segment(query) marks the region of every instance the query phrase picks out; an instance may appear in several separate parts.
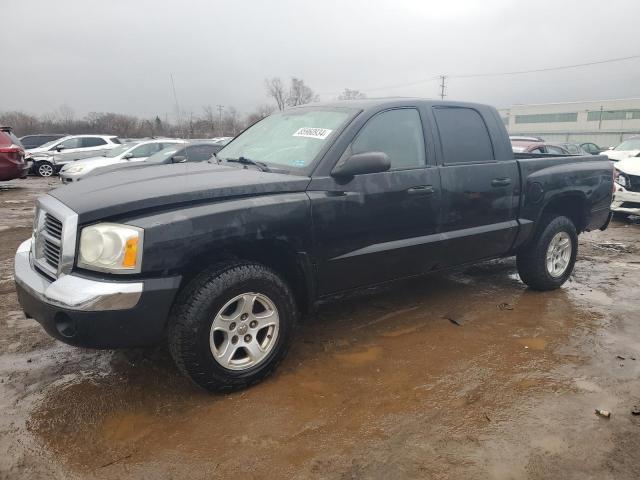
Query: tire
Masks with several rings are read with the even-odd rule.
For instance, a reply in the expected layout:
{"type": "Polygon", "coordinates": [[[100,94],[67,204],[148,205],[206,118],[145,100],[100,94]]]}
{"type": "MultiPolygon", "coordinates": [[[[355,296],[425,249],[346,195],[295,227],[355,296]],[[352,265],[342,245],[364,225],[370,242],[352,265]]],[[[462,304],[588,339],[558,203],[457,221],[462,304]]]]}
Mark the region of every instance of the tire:
{"type": "Polygon", "coordinates": [[[261,264],[236,261],[231,261],[216,266],[204,272],[189,283],[178,296],[172,310],[168,326],[168,343],[171,354],[179,370],[200,387],[213,392],[228,392],[245,388],[261,381],[275,370],[286,354],[291,344],[299,314],[291,289],[276,273],[261,264]],[[257,313],[247,313],[245,298],[256,296],[251,311],[265,309],[257,313]],[[268,327],[260,326],[269,322],[276,322],[268,327]],[[236,353],[228,355],[234,348],[236,353]],[[254,321],[258,326],[253,328],[254,321]]]}
{"type": "Polygon", "coordinates": [[[55,172],[54,165],[47,161],[38,161],[35,166],[35,171],[38,176],[44,177],[48,177],[52,176],[55,172]]]}
{"type": "Polygon", "coordinates": [[[524,283],[534,290],[546,291],[556,289],[563,285],[572,273],[576,260],[578,245],[578,238],[575,226],[571,220],[564,216],[542,216],[541,225],[531,243],[517,255],[517,266],[520,277],[524,283]],[[565,246],[571,250],[564,250],[565,246]],[[552,246],[552,242],[557,242],[552,246]]]}

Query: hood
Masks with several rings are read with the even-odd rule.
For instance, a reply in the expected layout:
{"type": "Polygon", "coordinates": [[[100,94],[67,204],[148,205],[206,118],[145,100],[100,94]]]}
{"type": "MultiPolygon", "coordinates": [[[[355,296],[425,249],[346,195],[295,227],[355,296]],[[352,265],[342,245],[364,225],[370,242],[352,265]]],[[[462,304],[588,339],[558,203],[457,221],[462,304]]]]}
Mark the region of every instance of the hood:
{"type": "Polygon", "coordinates": [[[56,150],[51,151],[49,147],[45,148],[40,147],[34,148],[33,148],[25,150],[29,153],[33,155],[39,154],[50,153],[54,152],[56,150]]]}
{"type": "Polygon", "coordinates": [[[72,168],[78,167],[82,167],[84,172],[92,170],[92,169],[120,162],[124,162],[119,157],[109,158],[102,156],[97,156],[69,162],[63,167],[62,171],[67,171],[72,168]]]}
{"type": "Polygon", "coordinates": [[[128,170],[132,168],[157,167],[164,164],[153,163],[149,163],[144,161],[138,161],[130,162],[124,161],[117,163],[98,167],[87,171],[87,175],[93,176],[96,175],[100,175],[111,172],[115,171],[119,171],[128,170]]]}
{"type": "Polygon", "coordinates": [[[614,166],[616,169],[626,174],[636,176],[640,176],[640,158],[629,158],[617,162],[614,166]]]}
{"type": "Polygon", "coordinates": [[[630,157],[634,157],[640,154],[640,150],[621,150],[623,151],[615,150],[604,150],[601,154],[606,156],[610,159],[616,161],[622,160],[630,157]]]}
{"type": "Polygon", "coordinates": [[[115,217],[145,209],[168,207],[183,203],[217,200],[241,196],[292,192],[305,190],[310,181],[309,177],[276,173],[261,172],[255,169],[198,162],[194,163],[159,165],[152,168],[132,169],[125,175],[117,171],[89,177],[81,181],[54,190],[48,193],[79,214],[79,222],[84,223],[115,217]]]}

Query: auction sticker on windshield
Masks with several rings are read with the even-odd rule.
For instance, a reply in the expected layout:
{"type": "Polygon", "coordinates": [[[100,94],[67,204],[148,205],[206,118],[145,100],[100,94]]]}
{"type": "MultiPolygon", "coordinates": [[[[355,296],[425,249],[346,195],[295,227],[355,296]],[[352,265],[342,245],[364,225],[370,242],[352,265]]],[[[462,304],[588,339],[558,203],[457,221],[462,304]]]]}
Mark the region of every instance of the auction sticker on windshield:
{"type": "Polygon", "coordinates": [[[331,129],[318,128],[306,127],[302,127],[297,130],[293,135],[294,136],[320,139],[324,140],[329,136],[332,131],[331,129]]]}

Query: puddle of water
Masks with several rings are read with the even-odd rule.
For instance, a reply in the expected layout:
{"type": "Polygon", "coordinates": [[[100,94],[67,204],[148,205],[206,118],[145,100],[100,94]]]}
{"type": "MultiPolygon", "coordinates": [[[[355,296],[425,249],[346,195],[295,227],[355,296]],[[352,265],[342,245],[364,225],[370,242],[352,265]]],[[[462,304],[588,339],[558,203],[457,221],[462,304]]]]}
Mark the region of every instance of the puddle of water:
{"type": "Polygon", "coordinates": [[[544,350],[547,345],[547,340],[543,338],[539,337],[532,338],[520,338],[516,340],[524,347],[528,349],[537,350],[544,350]]]}
{"type": "Polygon", "coordinates": [[[346,353],[336,353],[332,356],[338,360],[338,361],[348,365],[357,366],[361,366],[366,365],[376,360],[383,354],[383,349],[377,346],[372,346],[360,351],[353,351],[346,353]]]}

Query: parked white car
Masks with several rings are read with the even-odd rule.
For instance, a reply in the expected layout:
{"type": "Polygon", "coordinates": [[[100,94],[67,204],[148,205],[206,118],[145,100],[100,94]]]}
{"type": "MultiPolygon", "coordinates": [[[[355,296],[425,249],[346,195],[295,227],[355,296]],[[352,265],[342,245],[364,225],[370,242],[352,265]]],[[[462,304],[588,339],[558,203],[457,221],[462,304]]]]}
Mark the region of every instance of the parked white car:
{"type": "Polygon", "coordinates": [[[143,161],[155,153],[172,145],[187,143],[183,140],[177,139],[155,139],[145,141],[123,144],[114,149],[109,151],[102,156],[88,158],[68,163],[60,170],[60,176],[63,183],[69,183],[81,180],[86,174],[97,168],[124,162],[138,162],[143,161]]]}
{"type": "Polygon", "coordinates": [[[620,161],[630,157],[636,157],[640,155],[640,137],[632,137],[625,140],[616,147],[612,149],[603,151],[601,154],[606,155],[610,159],[614,161],[620,161]]]}
{"type": "Polygon", "coordinates": [[[117,137],[112,135],[70,135],[47,143],[37,148],[27,150],[27,158],[33,161],[33,172],[44,177],[48,177],[58,172],[67,162],[84,158],[103,155],[105,152],[122,145],[117,137]]]}
{"type": "Polygon", "coordinates": [[[627,158],[616,163],[614,167],[615,190],[611,210],[615,212],[625,214],[640,215],[640,158],[627,158]]]}

